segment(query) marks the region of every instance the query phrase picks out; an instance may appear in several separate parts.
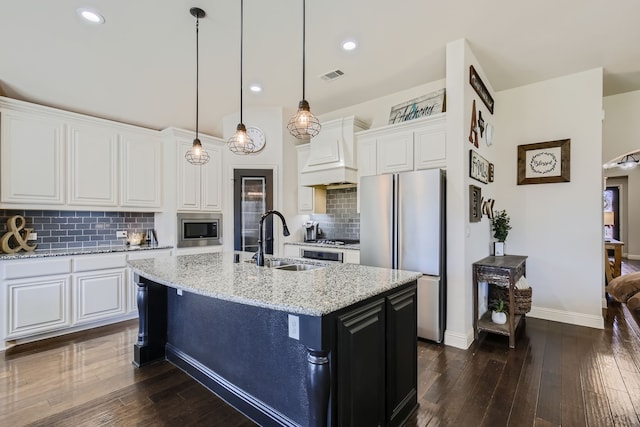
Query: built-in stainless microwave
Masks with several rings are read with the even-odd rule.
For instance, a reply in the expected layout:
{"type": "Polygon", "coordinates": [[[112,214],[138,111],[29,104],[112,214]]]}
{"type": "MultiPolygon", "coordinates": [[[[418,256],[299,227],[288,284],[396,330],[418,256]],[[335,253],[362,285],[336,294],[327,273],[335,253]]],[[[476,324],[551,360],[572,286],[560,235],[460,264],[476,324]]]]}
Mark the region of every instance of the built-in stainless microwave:
{"type": "Polygon", "coordinates": [[[177,213],[177,237],[178,235],[177,247],[191,247],[221,245],[222,223],[222,214],[216,213],[177,213]]]}

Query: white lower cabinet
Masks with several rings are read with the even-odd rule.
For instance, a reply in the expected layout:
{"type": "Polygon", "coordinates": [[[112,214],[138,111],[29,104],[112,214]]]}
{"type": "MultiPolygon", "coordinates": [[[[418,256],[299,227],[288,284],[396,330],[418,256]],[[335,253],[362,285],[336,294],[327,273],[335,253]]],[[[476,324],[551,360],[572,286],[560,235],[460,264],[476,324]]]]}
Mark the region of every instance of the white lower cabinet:
{"type": "Polygon", "coordinates": [[[66,275],[7,282],[6,294],[7,300],[7,319],[6,338],[11,339],[38,334],[71,326],[70,293],[70,276],[66,275]]]}
{"type": "Polygon", "coordinates": [[[160,249],[134,252],[120,252],[114,253],[0,261],[0,313],[7,313],[0,315],[0,351],[6,348],[8,340],[30,341],[134,318],[137,314],[137,285],[133,278],[133,274],[127,266],[127,259],[140,259],[171,255],[172,249],[160,249]]]}
{"type": "Polygon", "coordinates": [[[74,288],[73,292],[74,308],[74,323],[78,324],[96,321],[118,315],[122,315],[127,312],[125,278],[125,268],[120,269],[92,272],[87,272],[74,275],[74,288]]]}

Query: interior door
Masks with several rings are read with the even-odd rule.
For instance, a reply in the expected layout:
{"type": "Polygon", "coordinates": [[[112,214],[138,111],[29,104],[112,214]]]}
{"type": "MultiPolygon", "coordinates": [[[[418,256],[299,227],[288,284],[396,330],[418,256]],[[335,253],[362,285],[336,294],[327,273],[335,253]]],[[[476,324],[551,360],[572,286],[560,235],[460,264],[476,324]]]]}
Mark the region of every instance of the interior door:
{"type": "MultiPolygon", "coordinates": [[[[234,250],[256,252],[258,248],[258,233],[259,221],[263,213],[273,208],[272,196],[273,192],[273,175],[271,169],[234,169],[234,250]]],[[[273,215],[264,220],[263,228],[264,236],[263,241],[265,254],[273,254],[273,215]]]]}

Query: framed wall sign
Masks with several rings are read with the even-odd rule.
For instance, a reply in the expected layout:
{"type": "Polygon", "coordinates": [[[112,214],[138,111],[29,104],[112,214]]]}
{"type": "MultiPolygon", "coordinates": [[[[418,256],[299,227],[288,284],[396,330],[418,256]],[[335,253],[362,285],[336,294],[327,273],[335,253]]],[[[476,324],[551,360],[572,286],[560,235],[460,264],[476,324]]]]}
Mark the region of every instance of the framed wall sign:
{"type": "Polygon", "coordinates": [[[469,176],[485,184],[489,182],[490,170],[490,163],[483,157],[472,149],[470,150],[469,169],[469,176]]]}
{"type": "Polygon", "coordinates": [[[482,217],[482,207],[481,203],[482,201],[481,188],[473,185],[469,185],[469,222],[479,222],[482,217]]]}
{"type": "Polygon", "coordinates": [[[410,100],[401,104],[396,105],[391,108],[389,120],[389,124],[393,124],[428,116],[446,111],[446,98],[445,89],[441,89],[420,97],[410,100]]]}
{"type": "Polygon", "coordinates": [[[570,139],[560,140],[522,145],[518,145],[518,155],[517,164],[518,176],[517,185],[547,183],[570,182],[570,139]]]}
{"type": "Polygon", "coordinates": [[[469,82],[481,99],[492,115],[494,111],[494,101],[488,90],[480,78],[472,64],[470,67],[470,78],[469,82]]]}

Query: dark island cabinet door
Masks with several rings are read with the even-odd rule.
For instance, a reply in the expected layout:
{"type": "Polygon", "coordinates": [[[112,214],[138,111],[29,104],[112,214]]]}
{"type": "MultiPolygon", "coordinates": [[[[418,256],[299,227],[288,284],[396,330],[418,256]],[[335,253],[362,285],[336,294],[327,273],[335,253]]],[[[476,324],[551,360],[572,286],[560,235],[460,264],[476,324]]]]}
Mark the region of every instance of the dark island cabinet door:
{"type": "Polygon", "coordinates": [[[337,398],[338,426],[385,426],[385,299],[380,299],[371,303],[348,312],[338,318],[337,337],[337,398]]]}
{"type": "Polygon", "coordinates": [[[417,406],[417,298],[416,287],[414,286],[398,292],[387,297],[386,312],[387,332],[386,347],[386,393],[387,425],[392,426],[401,425],[417,406]]]}

